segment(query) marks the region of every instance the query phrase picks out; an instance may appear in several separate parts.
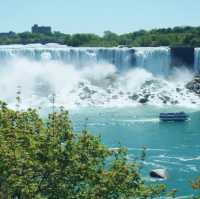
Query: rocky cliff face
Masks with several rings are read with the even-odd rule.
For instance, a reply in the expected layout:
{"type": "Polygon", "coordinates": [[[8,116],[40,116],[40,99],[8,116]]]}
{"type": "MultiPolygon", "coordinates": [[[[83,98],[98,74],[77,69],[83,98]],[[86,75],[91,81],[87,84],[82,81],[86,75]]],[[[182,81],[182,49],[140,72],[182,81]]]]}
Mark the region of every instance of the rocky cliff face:
{"type": "Polygon", "coordinates": [[[196,94],[200,96],[200,75],[196,76],[195,76],[193,80],[186,84],[186,88],[190,90],[196,94]]]}
{"type": "Polygon", "coordinates": [[[171,66],[174,67],[178,67],[183,66],[188,68],[192,70],[194,65],[195,56],[194,52],[194,48],[192,47],[172,47],[171,50],[171,66]]]}

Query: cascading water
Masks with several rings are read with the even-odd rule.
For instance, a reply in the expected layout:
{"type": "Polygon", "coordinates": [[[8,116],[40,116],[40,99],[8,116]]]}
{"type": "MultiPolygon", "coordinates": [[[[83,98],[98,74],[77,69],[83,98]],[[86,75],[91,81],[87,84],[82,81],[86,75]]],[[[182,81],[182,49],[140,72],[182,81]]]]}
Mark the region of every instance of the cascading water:
{"type": "Polygon", "coordinates": [[[115,65],[119,70],[126,70],[132,67],[141,67],[148,70],[154,74],[160,74],[165,75],[168,73],[170,64],[170,49],[165,47],[155,48],[75,48],[58,45],[49,44],[45,45],[35,44],[36,45],[28,45],[24,46],[22,45],[0,46],[0,55],[1,61],[11,59],[16,57],[27,58],[31,60],[36,60],[38,61],[46,59],[60,61],[64,62],[64,63],[76,65],[78,67],[85,66],[90,64],[107,63],[115,65]]]}
{"type": "Polygon", "coordinates": [[[164,47],[156,48],[152,48],[136,48],[136,65],[140,67],[142,67],[154,74],[158,75],[162,75],[166,76],[169,74],[170,70],[170,64],[171,60],[170,53],[170,48],[164,47]]]}
{"type": "Polygon", "coordinates": [[[38,45],[29,45],[23,46],[19,45],[9,46],[4,46],[0,47],[0,55],[1,61],[6,60],[17,57],[25,58],[27,59],[40,61],[46,59],[52,60],[61,61],[67,64],[72,64],[77,67],[81,67],[86,66],[91,64],[106,63],[114,64],[118,68],[120,69],[133,66],[134,64],[134,49],[114,48],[76,48],[50,44],[44,45],[36,44],[38,45]]]}
{"type": "Polygon", "coordinates": [[[195,55],[194,68],[195,73],[198,74],[200,73],[200,48],[195,48],[195,55]]]}
{"type": "Polygon", "coordinates": [[[90,105],[97,106],[119,106],[135,105],[139,103],[147,103],[155,105],[170,104],[188,105],[193,104],[198,104],[199,98],[185,89],[184,84],[193,77],[188,71],[175,71],[173,76],[170,67],[170,49],[166,47],[148,48],[76,48],[53,44],[42,45],[40,44],[34,44],[30,45],[20,45],[0,46],[0,91],[0,99],[6,100],[10,104],[15,103],[15,94],[18,86],[21,86],[23,102],[25,106],[34,106],[47,105],[50,97],[55,92],[58,106],[62,105],[68,108],[74,106],[86,106],[90,105]]]}

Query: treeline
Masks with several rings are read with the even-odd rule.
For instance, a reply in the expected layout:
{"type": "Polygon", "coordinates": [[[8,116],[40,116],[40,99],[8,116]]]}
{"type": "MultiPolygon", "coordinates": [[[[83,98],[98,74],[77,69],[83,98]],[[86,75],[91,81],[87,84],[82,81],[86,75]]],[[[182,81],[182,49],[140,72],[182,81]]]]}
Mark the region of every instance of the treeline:
{"type": "Polygon", "coordinates": [[[145,46],[149,47],[154,46],[187,46],[196,47],[200,46],[200,27],[194,27],[187,26],[183,27],[179,27],[158,29],[153,29],[149,31],[141,30],[135,32],[124,34],[119,35],[110,31],[105,31],[103,37],[95,34],[64,34],[59,32],[55,32],[50,34],[36,34],[29,32],[18,33],[8,34],[0,34],[0,45],[11,44],[18,44],[41,43],[43,44],[48,43],[57,43],[75,47],[79,46],[83,46],[94,47],[92,46],[101,47],[110,47],[122,45],[130,46],[145,46]]]}

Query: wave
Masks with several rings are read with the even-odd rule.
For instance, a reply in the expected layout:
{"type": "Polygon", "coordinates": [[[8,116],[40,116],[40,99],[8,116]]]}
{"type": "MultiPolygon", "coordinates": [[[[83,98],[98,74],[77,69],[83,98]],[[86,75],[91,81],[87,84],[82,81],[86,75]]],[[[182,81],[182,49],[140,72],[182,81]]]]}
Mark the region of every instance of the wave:
{"type": "Polygon", "coordinates": [[[156,157],[160,158],[169,159],[173,159],[178,160],[182,162],[186,162],[191,161],[200,160],[200,156],[192,157],[187,157],[189,158],[183,157],[169,156],[164,155],[160,155],[156,157]]]}

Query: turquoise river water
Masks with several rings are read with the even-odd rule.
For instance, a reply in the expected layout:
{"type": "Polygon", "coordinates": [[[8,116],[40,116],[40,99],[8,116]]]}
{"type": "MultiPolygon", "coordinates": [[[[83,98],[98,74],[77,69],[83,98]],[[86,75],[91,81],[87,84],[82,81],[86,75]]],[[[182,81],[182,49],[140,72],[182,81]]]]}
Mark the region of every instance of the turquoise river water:
{"type": "Polygon", "coordinates": [[[183,110],[183,109],[172,107],[164,108],[160,108],[148,106],[142,106],[138,107],[114,108],[85,108],[74,111],[71,111],[71,117],[76,129],[74,130],[79,131],[84,128],[87,117],[87,129],[97,135],[101,135],[103,143],[112,148],[118,147],[119,143],[128,148],[128,157],[133,160],[140,154],[142,147],[147,147],[147,154],[142,173],[143,177],[149,182],[153,181],[148,174],[151,169],[163,168],[167,169],[169,175],[168,179],[161,182],[168,186],[169,190],[176,188],[178,191],[177,195],[182,196],[187,196],[194,193],[191,187],[191,181],[195,179],[200,173],[200,110],[190,109],[184,109],[190,116],[190,120],[186,122],[175,123],[171,122],[164,123],[159,121],[158,116],[160,112],[176,111],[183,110]]]}

